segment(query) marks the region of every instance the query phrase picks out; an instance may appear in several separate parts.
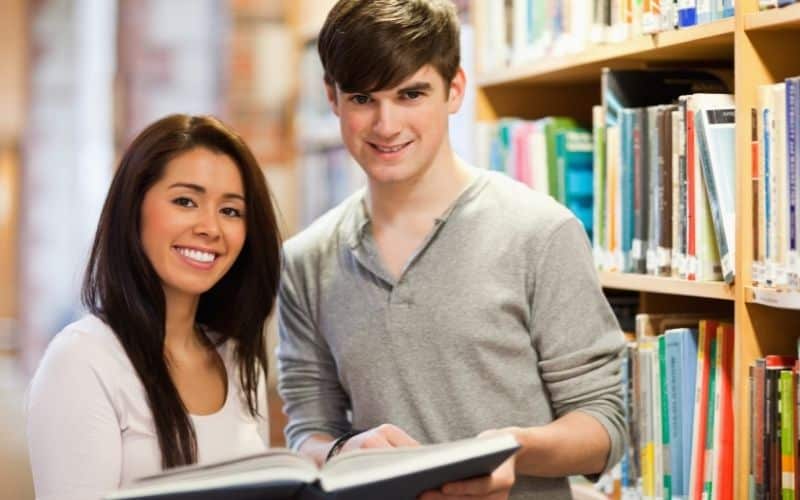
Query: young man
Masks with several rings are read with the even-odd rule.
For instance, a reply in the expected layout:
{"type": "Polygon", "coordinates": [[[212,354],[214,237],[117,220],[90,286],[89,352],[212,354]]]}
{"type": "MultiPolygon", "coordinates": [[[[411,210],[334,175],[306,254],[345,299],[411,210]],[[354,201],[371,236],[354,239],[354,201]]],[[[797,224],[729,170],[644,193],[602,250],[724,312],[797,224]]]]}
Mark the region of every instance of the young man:
{"type": "Polygon", "coordinates": [[[399,446],[449,441],[489,432],[512,432],[523,447],[517,455],[489,477],[449,485],[425,498],[507,498],[570,498],[567,474],[596,474],[614,465],[622,453],[624,438],[619,356],[624,340],[597,280],[586,235],[577,219],[555,201],[507,178],[467,166],[453,153],[448,136],[448,117],[460,108],[466,79],[459,65],[459,29],[455,10],[449,0],[340,0],[330,13],[320,34],[319,47],[331,106],[339,118],[344,143],[368,176],[368,185],[285,244],[285,272],[280,293],[279,385],[289,419],[286,433],[290,446],[322,462],[331,454],[366,447],[399,446]]]}

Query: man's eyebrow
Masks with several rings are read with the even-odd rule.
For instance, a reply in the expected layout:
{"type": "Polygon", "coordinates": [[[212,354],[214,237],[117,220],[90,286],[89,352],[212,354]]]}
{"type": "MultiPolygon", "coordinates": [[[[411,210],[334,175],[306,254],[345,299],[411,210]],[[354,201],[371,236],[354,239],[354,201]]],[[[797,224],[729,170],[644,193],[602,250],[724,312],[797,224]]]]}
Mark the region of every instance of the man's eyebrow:
{"type": "MultiPolygon", "coordinates": [[[[169,186],[168,189],[179,188],[185,188],[190,189],[201,194],[205,194],[207,192],[205,188],[197,184],[181,182],[177,182],[169,186]]],[[[239,194],[235,193],[225,193],[222,198],[233,199],[238,199],[242,201],[245,201],[243,196],[239,194]]]]}
{"type": "Polygon", "coordinates": [[[427,82],[416,82],[406,86],[398,89],[398,94],[403,94],[409,92],[429,91],[432,89],[432,85],[427,82]]]}

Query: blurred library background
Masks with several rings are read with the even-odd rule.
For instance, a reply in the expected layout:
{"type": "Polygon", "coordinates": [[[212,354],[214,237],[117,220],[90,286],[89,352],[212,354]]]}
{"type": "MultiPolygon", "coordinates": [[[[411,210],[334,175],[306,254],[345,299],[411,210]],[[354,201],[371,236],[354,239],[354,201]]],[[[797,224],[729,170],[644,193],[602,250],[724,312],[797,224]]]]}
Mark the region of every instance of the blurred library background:
{"type": "MultiPolygon", "coordinates": [[[[0,497],[12,499],[33,499],[24,428],[24,390],[47,344],[56,332],[83,314],[79,299],[80,282],[100,210],[118,158],[131,139],[147,124],[170,113],[213,114],[233,126],[253,149],[273,192],[280,215],[284,238],[292,235],[365,183],[363,175],[342,147],[337,122],[327,106],[315,39],[333,0],[0,0],[0,187],[0,468],[0,497]]],[[[474,91],[452,126],[464,138],[456,143],[462,156],[473,162],[473,141],[468,140],[474,91]]],[[[280,402],[271,403],[272,443],[283,444],[280,402]]],[[[469,26],[464,31],[467,66],[472,55],[469,26]]],[[[270,325],[268,334],[274,346],[274,326],[270,325]]],[[[460,2],[465,19],[467,2],[460,2]]]]}
{"type": "MultiPolygon", "coordinates": [[[[580,498],[603,494],[615,498],[796,498],[800,490],[800,341],[800,189],[800,60],[787,47],[800,46],[800,4],[790,0],[740,0],[672,0],[454,0],[462,21],[462,64],[469,80],[465,103],[449,124],[453,148],[468,163],[503,173],[553,197],[573,211],[586,228],[600,282],[628,340],[620,379],[630,440],[621,464],[580,498]]],[[[53,334],[83,314],[79,301],[80,281],[99,213],[120,153],[145,125],[170,113],[213,114],[235,127],[254,151],[275,196],[284,236],[289,238],[366,182],[342,144],[337,121],[327,105],[315,39],[333,0],[0,0],[0,285],[0,497],[12,499],[34,498],[26,449],[23,403],[26,386],[53,334]]],[[[283,445],[281,403],[274,391],[275,363],[271,364],[270,416],[272,445],[283,445]]],[[[266,329],[273,355],[274,324],[266,329]]]]}

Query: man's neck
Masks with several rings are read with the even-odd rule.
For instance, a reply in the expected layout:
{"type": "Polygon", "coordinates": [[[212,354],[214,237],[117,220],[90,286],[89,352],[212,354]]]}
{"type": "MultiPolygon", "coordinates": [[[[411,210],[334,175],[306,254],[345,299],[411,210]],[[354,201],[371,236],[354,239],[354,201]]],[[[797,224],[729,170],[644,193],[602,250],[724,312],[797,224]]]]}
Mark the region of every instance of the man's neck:
{"type": "Polygon", "coordinates": [[[403,183],[381,184],[369,181],[367,202],[373,225],[377,226],[412,223],[416,221],[423,223],[430,221],[442,215],[463,191],[474,177],[474,172],[454,154],[450,153],[447,158],[433,165],[420,176],[403,183]]]}

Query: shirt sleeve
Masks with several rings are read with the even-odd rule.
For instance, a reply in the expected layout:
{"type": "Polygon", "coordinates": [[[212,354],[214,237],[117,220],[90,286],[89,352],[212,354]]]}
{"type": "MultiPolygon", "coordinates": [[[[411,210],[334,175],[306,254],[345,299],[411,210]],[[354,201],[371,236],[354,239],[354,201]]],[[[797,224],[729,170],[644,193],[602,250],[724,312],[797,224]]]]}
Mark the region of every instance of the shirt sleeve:
{"type": "Polygon", "coordinates": [[[612,468],[621,457],[625,446],[626,426],[623,410],[621,379],[621,356],[625,345],[623,335],[599,284],[585,230],[577,219],[571,217],[556,228],[548,240],[536,263],[532,304],[532,339],[539,356],[539,370],[550,395],[553,409],[558,417],[574,411],[580,411],[597,419],[607,431],[612,443],[605,470],[612,468]]]}
{"type": "Polygon", "coordinates": [[[338,436],[351,429],[349,418],[350,399],[340,384],[334,358],[325,339],[312,319],[310,301],[305,294],[300,294],[290,273],[285,268],[279,292],[278,309],[278,324],[279,342],[277,353],[279,368],[278,388],[285,405],[288,422],[285,432],[288,444],[293,449],[299,448],[305,439],[316,433],[338,436]]]}
{"type": "Polygon", "coordinates": [[[61,333],[51,343],[31,383],[27,398],[27,434],[32,472],[37,500],[96,500],[119,487],[121,472],[121,434],[118,420],[104,382],[92,364],[92,346],[83,345],[79,338],[71,336],[60,338],[61,333]]]}

